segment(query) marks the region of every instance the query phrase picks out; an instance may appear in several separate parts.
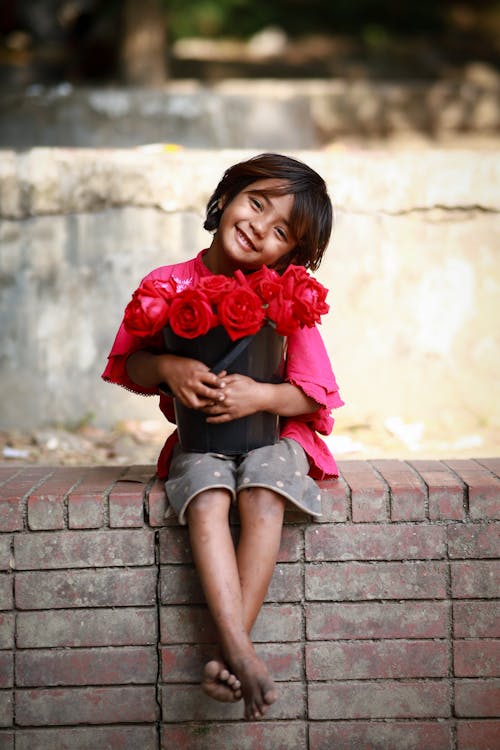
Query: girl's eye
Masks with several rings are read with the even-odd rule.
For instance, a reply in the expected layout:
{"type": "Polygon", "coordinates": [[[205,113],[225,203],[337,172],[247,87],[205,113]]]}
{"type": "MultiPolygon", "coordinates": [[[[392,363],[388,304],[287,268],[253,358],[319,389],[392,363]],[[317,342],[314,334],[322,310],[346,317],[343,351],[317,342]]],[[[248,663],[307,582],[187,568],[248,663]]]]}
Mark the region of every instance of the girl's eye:
{"type": "Polygon", "coordinates": [[[251,196],[250,199],[251,204],[259,210],[263,209],[262,208],[262,203],[256,198],[251,196]]]}
{"type": "Polygon", "coordinates": [[[280,238],[281,239],[285,241],[287,240],[287,236],[285,231],[280,227],[276,227],[276,232],[280,238]]]}

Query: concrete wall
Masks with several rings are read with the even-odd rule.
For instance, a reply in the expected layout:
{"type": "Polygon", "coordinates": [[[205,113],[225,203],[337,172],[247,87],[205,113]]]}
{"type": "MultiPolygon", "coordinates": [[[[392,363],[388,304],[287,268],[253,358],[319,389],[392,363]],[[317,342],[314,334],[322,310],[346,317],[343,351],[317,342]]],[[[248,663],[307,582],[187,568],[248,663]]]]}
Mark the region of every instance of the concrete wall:
{"type": "MultiPolygon", "coordinates": [[[[340,417],[350,423],[381,420],[396,414],[406,421],[425,420],[438,435],[447,436],[500,424],[499,345],[499,253],[500,154],[463,151],[370,152],[354,151],[291,152],[316,168],[326,177],[336,209],[336,229],[319,277],[330,289],[332,311],[322,329],[347,405],[340,417]]],[[[2,334],[0,365],[2,426],[31,427],[46,423],[75,423],[91,413],[99,424],[109,425],[123,418],[146,418],[156,414],[156,404],[100,382],[100,375],[126,302],[142,275],[155,266],[187,258],[209,243],[211,237],[201,228],[205,202],[226,166],[256,151],[169,151],[159,147],[124,150],[35,149],[26,153],[0,152],[0,323],[2,334]]]]}
{"type": "MultiPolygon", "coordinates": [[[[263,722],[242,722],[242,705],[213,702],[200,691],[201,665],[212,653],[216,637],[192,563],[187,532],[171,518],[164,524],[165,499],[163,487],[154,479],[154,467],[0,467],[0,746],[4,750],[173,750],[305,750],[492,750],[499,745],[499,539],[500,460],[341,462],[341,480],[322,484],[324,516],[315,523],[299,512],[287,509],[278,564],[252,636],[277,683],[278,699],[263,722]]],[[[238,534],[238,518],[233,514],[234,534],[238,534]]]]}

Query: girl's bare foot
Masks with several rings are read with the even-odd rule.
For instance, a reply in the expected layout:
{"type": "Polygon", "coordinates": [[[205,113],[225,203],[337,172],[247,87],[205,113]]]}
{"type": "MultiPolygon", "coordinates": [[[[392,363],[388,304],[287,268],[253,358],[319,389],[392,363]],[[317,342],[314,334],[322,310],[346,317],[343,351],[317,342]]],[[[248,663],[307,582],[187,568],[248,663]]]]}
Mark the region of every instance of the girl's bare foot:
{"type": "Polygon", "coordinates": [[[242,696],[241,683],[235,675],[230,673],[221,659],[213,659],[206,663],[203,671],[202,688],[205,693],[214,699],[223,702],[235,702],[240,700],[242,696]]]}
{"type": "Polygon", "coordinates": [[[231,664],[237,674],[239,675],[241,683],[241,690],[245,705],[244,717],[248,720],[258,720],[263,718],[267,712],[269,707],[277,698],[274,683],[263,662],[254,653],[245,656],[240,659],[232,659],[231,664]]]}

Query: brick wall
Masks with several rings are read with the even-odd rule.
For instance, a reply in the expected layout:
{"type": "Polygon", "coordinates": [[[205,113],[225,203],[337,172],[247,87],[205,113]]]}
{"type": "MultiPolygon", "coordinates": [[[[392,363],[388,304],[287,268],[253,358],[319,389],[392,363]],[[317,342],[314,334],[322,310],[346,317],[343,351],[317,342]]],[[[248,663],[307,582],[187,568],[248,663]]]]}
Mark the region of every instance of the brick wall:
{"type": "Polygon", "coordinates": [[[262,723],[241,722],[241,705],[221,705],[206,698],[198,688],[202,661],[210,654],[215,636],[192,565],[186,531],[172,519],[163,522],[165,499],[152,467],[0,467],[0,748],[7,750],[182,750],[360,750],[497,750],[500,746],[500,616],[499,597],[500,459],[443,461],[342,461],[340,481],[323,485],[325,515],[320,522],[309,523],[304,515],[288,510],[278,565],[253,636],[279,684],[279,699],[262,723]]]}

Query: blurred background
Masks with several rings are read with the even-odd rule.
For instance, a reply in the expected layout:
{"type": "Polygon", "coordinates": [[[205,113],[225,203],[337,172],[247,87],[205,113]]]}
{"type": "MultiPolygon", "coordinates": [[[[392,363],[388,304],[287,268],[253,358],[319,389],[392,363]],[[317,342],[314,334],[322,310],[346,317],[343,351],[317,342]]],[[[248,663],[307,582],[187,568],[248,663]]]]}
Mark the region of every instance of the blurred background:
{"type": "Polygon", "coordinates": [[[424,0],[410,5],[389,0],[276,0],[272,3],[257,0],[2,0],[0,5],[1,73],[2,85],[54,84],[65,80],[71,84],[120,83],[127,85],[160,85],[170,79],[196,78],[205,82],[235,77],[311,78],[338,77],[380,79],[432,79],[462,75],[471,61],[480,62],[487,68],[497,70],[500,52],[500,6],[497,0],[424,0]]]}
{"type": "Polygon", "coordinates": [[[336,225],[329,252],[317,276],[329,287],[332,312],[323,332],[346,401],[329,444],[339,458],[497,456],[500,449],[499,331],[500,3],[496,0],[424,0],[410,5],[387,0],[277,0],[273,3],[243,0],[0,0],[0,383],[9,396],[0,407],[0,462],[126,463],[154,461],[167,429],[158,419],[156,405],[100,382],[100,375],[124,307],[141,277],[154,266],[190,257],[211,240],[201,228],[205,203],[226,166],[264,150],[281,150],[304,159],[326,177],[335,207],[336,225]]]}

